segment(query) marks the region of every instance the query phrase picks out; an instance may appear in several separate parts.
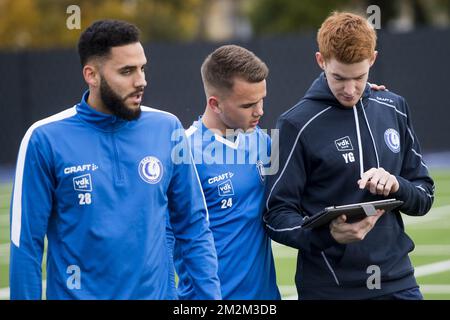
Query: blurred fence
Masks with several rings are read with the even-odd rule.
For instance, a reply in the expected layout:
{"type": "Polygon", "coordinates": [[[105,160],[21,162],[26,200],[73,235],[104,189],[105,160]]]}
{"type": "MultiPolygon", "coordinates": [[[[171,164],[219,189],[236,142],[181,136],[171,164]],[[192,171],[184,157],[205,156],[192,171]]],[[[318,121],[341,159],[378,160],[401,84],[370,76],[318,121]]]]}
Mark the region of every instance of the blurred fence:
{"type": "MultiPolygon", "coordinates": [[[[375,83],[384,84],[391,90],[404,96],[410,105],[414,126],[425,152],[450,151],[450,102],[446,94],[450,92],[448,77],[450,73],[450,30],[421,29],[407,34],[392,34],[379,32],[378,50],[380,55],[371,72],[369,80],[375,83]]],[[[76,49],[13,53],[3,52],[0,56],[0,165],[14,164],[21,138],[32,123],[40,119],[72,106],[78,102],[86,86],[83,80],[76,49]]],[[[200,66],[206,56],[221,44],[201,43],[154,43],[145,46],[149,67],[147,75],[148,85],[143,104],[171,112],[178,116],[186,128],[203,113],[205,101],[200,74],[200,66]]],[[[272,129],[279,114],[291,107],[300,99],[320,72],[314,57],[316,49],[315,34],[256,39],[243,43],[236,43],[253,51],[268,64],[270,71],[268,82],[268,95],[265,101],[265,115],[260,127],[272,129]]]]}

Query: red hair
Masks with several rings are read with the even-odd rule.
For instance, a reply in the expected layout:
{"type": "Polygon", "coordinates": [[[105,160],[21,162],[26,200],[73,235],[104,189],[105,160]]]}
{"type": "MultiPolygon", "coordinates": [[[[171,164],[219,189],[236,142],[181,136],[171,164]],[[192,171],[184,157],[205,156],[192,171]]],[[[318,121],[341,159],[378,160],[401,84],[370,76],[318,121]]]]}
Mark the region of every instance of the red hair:
{"type": "Polygon", "coordinates": [[[327,60],[334,58],[340,62],[348,64],[361,62],[366,59],[373,59],[377,38],[375,30],[366,19],[358,15],[346,12],[333,12],[322,24],[317,35],[317,40],[320,52],[324,59],[327,60]]]}

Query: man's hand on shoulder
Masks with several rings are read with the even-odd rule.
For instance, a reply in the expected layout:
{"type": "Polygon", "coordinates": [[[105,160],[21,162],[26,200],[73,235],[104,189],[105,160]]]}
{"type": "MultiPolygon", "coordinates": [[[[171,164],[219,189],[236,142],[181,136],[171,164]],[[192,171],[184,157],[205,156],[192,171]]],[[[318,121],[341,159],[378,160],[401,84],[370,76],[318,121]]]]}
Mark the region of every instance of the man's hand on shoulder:
{"type": "Polygon", "coordinates": [[[375,90],[376,91],[389,91],[386,87],[385,85],[370,84],[371,89],[375,90]]]}

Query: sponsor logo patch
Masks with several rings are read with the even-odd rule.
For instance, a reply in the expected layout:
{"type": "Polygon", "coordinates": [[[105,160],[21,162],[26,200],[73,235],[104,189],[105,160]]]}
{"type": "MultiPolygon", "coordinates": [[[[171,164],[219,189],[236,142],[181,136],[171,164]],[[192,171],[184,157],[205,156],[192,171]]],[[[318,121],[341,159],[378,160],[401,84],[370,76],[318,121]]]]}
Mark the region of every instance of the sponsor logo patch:
{"type": "Polygon", "coordinates": [[[399,133],[394,129],[390,128],[386,130],[384,134],[384,139],[386,144],[392,152],[397,153],[400,151],[400,138],[399,133]]]}
{"type": "Polygon", "coordinates": [[[91,192],[92,190],[92,181],[91,176],[90,174],[87,174],[79,176],[73,178],[73,182],[74,190],[76,191],[87,192],[91,192]]]}
{"type": "Polygon", "coordinates": [[[335,144],[337,148],[338,151],[346,152],[347,151],[353,151],[353,147],[350,138],[347,136],[346,136],[339,139],[335,140],[335,144]]]}
{"type": "Polygon", "coordinates": [[[231,180],[230,181],[229,179],[224,182],[218,185],[218,188],[219,196],[225,197],[223,196],[229,196],[234,195],[234,191],[233,186],[231,180]]]}
{"type": "Polygon", "coordinates": [[[161,179],[163,174],[163,168],[162,164],[158,158],[152,156],[148,156],[146,157],[140,161],[138,171],[141,178],[146,182],[150,184],[154,184],[158,183],[161,179]]]}

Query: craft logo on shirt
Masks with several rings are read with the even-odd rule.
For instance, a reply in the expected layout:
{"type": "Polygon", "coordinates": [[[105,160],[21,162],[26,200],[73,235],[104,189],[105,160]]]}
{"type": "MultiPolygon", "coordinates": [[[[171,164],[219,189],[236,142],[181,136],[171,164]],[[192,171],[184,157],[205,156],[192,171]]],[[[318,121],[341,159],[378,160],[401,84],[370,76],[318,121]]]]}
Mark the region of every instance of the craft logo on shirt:
{"type": "Polygon", "coordinates": [[[336,140],[335,143],[336,146],[338,151],[353,151],[353,147],[350,138],[347,136],[344,137],[336,140]]]}
{"type": "Polygon", "coordinates": [[[85,164],[73,166],[68,167],[64,168],[64,174],[79,173],[79,172],[90,171],[94,171],[98,169],[98,167],[96,164],[92,163],[93,164],[85,164]]]}
{"type": "Polygon", "coordinates": [[[158,183],[161,179],[163,174],[163,168],[162,164],[158,158],[152,156],[148,156],[143,159],[140,162],[138,171],[141,178],[146,182],[150,184],[154,184],[158,183]]]}
{"type": "Polygon", "coordinates": [[[400,138],[399,133],[394,129],[390,128],[386,130],[384,134],[384,139],[386,144],[392,152],[397,153],[400,151],[400,138]]]}
{"type": "Polygon", "coordinates": [[[387,98],[382,98],[377,96],[376,99],[379,101],[393,103],[395,102],[391,99],[387,98]]]}
{"type": "Polygon", "coordinates": [[[228,172],[224,173],[214,177],[208,179],[208,184],[212,184],[223,180],[226,179],[231,179],[234,175],[235,174],[231,172],[228,172]]]}
{"type": "Polygon", "coordinates": [[[230,181],[229,179],[224,182],[218,185],[218,188],[219,196],[225,197],[223,196],[229,196],[234,195],[234,191],[233,186],[231,180],[230,181]]]}
{"type": "Polygon", "coordinates": [[[92,181],[91,176],[90,174],[87,174],[79,176],[73,178],[73,182],[74,190],[76,191],[87,192],[91,192],[92,190],[92,181]]]}

